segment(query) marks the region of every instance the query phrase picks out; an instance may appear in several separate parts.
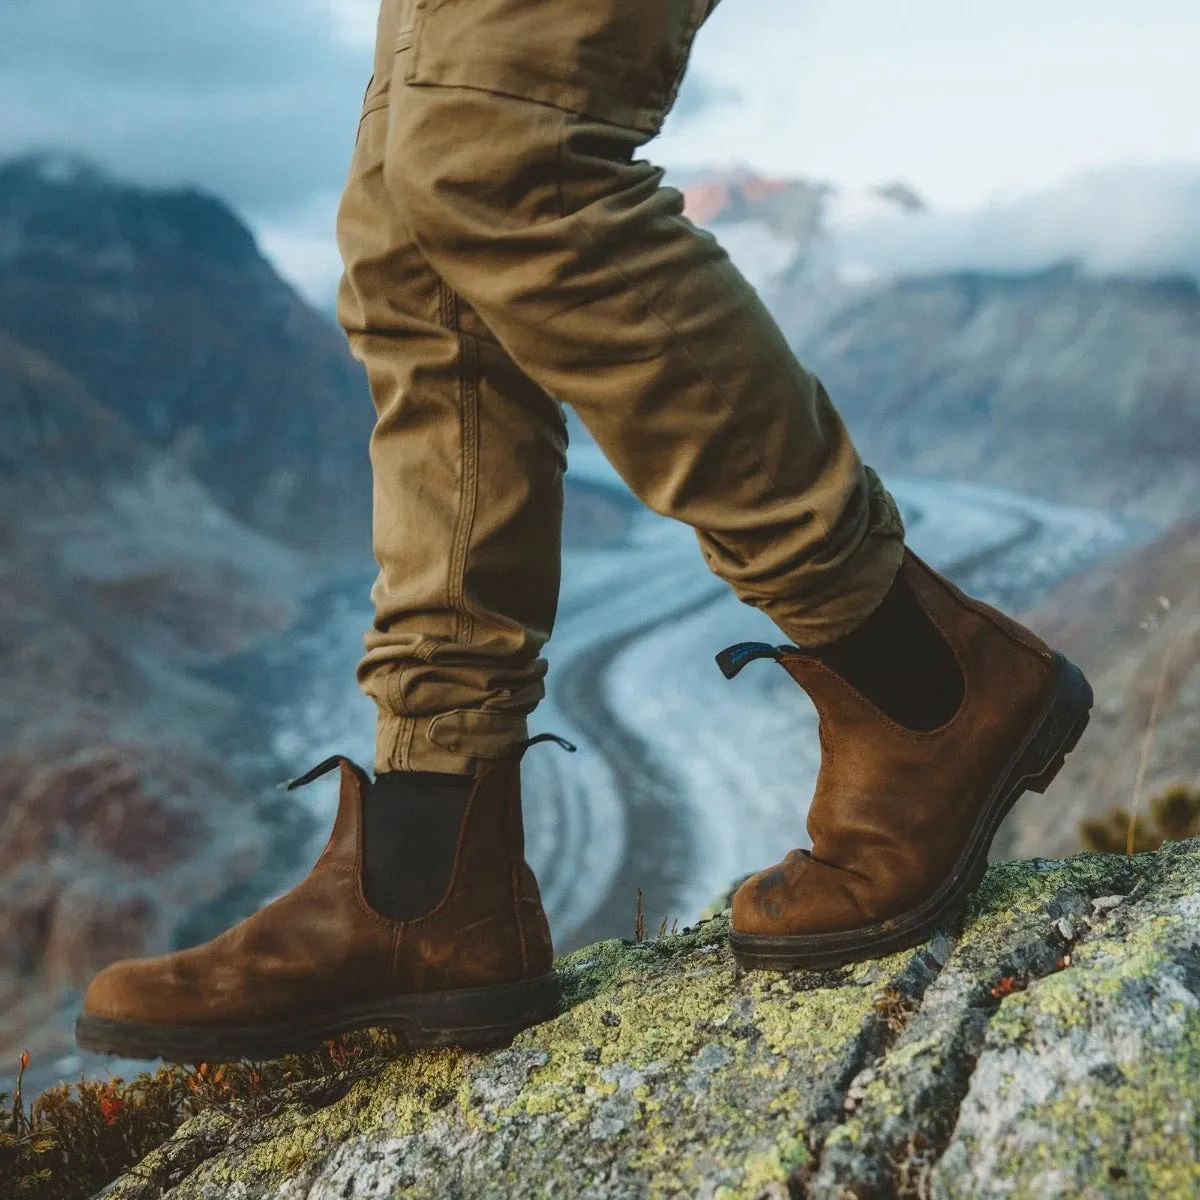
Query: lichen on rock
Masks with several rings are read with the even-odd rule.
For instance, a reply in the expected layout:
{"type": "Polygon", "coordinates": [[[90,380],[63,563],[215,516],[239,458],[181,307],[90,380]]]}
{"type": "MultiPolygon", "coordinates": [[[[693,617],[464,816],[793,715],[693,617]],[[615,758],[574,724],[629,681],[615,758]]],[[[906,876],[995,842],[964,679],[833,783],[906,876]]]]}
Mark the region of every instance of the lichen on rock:
{"type": "Polygon", "coordinates": [[[609,940],[559,961],[566,990],[563,1014],[492,1053],[433,1050],[398,1059],[324,1108],[299,1101],[265,1119],[198,1117],[116,1186],[105,1200],[380,1200],[384,1197],[697,1197],[720,1200],[796,1197],[1193,1196],[1200,1186],[1200,843],[1181,843],[1138,857],[1084,855],[1060,862],[1005,863],[992,868],[961,922],[913,951],[828,972],[740,973],[728,950],[724,915],[677,935],[636,943],[609,940]]]}

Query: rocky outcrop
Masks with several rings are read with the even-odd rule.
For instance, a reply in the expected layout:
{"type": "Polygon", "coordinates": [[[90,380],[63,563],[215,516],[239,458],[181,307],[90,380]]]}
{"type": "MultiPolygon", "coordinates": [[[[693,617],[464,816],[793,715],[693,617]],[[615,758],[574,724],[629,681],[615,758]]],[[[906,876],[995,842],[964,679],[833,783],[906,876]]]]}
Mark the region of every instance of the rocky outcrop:
{"type": "Polygon", "coordinates": [[[1095,856],[1001,864],[991,869],[959,928],[948,928],[918,950],[828,973],[738,973],[727,948],[724,916],[657,941],[600,943],[559,962],[567,989],[565,1013],[495,1053],[425,1052],[393,1062],[376,1077],[293,1098],[269,1117],[202,1113],[112,1189],[107,1199],[363,1200],[385,1197],[706,1197],[712,1200],[875,1197],[1156,1197],[1193,1197],[1200,1181],[1200,843],[1179,843],[1137,858],[1095,856]]]}

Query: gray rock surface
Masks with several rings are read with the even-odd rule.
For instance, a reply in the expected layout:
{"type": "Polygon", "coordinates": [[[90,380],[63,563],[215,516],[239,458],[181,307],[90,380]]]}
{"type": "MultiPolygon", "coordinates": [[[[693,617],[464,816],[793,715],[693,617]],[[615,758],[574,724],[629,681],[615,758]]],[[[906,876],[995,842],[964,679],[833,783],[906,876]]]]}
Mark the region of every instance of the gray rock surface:
{"type": "Polygon", "coordinates": [[[994,865],[961,921],[916,950],[828,973],[740,973],[728,953],[723,916],[676,936],[637,943],[611,941],[587,948],[559,962],[568,990],[564,1014],[493,1053],[427,1052],[392,1062],[379,1074],[319,1100],[297,1098],[267,1118],[207,1114],[189,1123],[110,1192],[114,1200],[380,1200],[384,1197],[697,1197],[706,1200],[875,1197],[1192,1197],[1200,1186],[1200,847],[1194,841],[1133,858],[1090,855],[994,865]]]}

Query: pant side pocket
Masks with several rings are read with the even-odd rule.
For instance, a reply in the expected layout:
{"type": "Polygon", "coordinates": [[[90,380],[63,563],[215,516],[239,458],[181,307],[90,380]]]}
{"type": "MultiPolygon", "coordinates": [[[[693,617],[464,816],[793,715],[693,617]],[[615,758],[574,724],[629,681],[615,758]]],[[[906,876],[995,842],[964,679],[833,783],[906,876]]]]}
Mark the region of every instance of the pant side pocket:
{"type": "Polygon", "coordinates": [[[408,85],[468,87],[546,104],[574,113],[637,130],[650,137],[659,131],[678,87],[694,35],[709,10],[710,0],[557,0],[551,5],[530,0],[415,0],[409,55],[402,72],[408,85]]]}

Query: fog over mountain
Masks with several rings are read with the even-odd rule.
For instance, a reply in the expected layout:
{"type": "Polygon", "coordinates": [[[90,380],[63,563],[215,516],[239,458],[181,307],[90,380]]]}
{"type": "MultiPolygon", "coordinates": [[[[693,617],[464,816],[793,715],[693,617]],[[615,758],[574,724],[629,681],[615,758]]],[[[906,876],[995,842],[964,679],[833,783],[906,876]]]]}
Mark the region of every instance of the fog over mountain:
{"type": "Polygon", "coordinates": [[[895,276],[923,276],[963,271],[1033,272],[1068,263],[1093,276],[1123,276],[1150,279],[1181,277],[1200,283],[1200,165],[1179,163],[1150,167],[1116,167],[1084,173],[1055,188],[970,211],[946,213],[929,208],[862,214],[832,212],[830,224],[838,258],[850,273],[895,276]]]}
{"type": "Polygon", "coordinates": [[[816,251],[845,282],[969,272],[1032,273],[1068,264],[1096,277],[1187,278],[1200,284],[1200,163],[1179,162],[1150,166],[1114,167],[1083,173],[1053,188],[964,210],[941,211],[901,179],[868,188],[846,188],[828,180],[766,176],[740,165],[694,171],[668,171],[666,182],[685,191],[689,216],[727,243],[746,222],[758,225],[791,242],[779,245],[771,271],[754,282],[768,282],[816,251]]]}
{"type": "Polygon", "coordinates": [[[758,289],[804,363],[822,377],[867,459],[880,469],[985,481],[1045,496],[1144,516],[1163,526],[1200,510],[1200,168],[1180,167],[1155,172],[1113,171],[1077,180],[1064,189],[969,216],[938,215],[909,190],[895,184],[857,194],[811,180],[764,180],[748,172],[714,173],[685,180],[686,209],[713,232],[758,289]]]}

